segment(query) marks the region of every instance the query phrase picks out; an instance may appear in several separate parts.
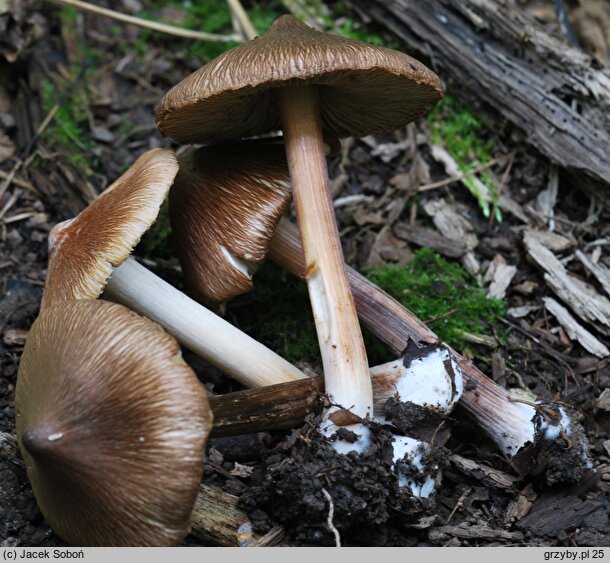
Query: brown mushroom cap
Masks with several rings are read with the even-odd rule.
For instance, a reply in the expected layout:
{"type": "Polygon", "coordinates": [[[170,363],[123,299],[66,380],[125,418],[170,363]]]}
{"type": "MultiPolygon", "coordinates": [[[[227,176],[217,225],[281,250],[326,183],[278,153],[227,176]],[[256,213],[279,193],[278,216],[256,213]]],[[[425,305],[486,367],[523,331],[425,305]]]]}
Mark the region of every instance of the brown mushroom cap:
{"type": "Polygon", "coordinates": [[[182,143],[201,142],[208,143],[257,135],[279,128],[279,113],[272,89],[286,85],[318,84],[323,129],[338,137],[359,136],[392,131],[418,118],[442,97],[443,89],[438,77],[422,63],[401,52],[320,32],[308,27],[293,16],[286,15],[278,18],[264,36],[245,43],[226,52],[196,71],[169,91],[161,101],[157,111],[157,124],[162,134],[182,143]]]}
{"type": "Polygon", "coordinates": [[[56,533],[72,545],[113,546],[145,546],[176,545],[190,530],[190,519],[203,469],[205,444],[212,425],[212,417],[205,388],[182,358],[178,343],[157,325],[119,305],[99,300],[81,300],[50,305],[38,318],[31,329],[20,364],[16,389],[17,435],[32,486],[41,511],[56,533]]]}
{"type": "Polygon", "coordinates": [[[179,158],[180,169],[169,197],[171,222],[174,239],[186,281],[200,301],[219,303],[246,292],[252,288],[252,274],[256,264],[264,260],[275,229],[281,217],[290,204],[291,195],[288,169],[283,144],[276,142],[244,141],[206,147],[188,152],[179,158]]]}
{"type": "Polygon", "coordinates": [[[178,170],[178,164],[173,149],[153,149],[141,155],[129,169],[91,204],[76,217],[58,224],[52,229],[49,239],[49,264],[41,308],[60,301],[90,298],[97,298],[101,293],[111,272],[126,259],[155,219],[178,170]]]}

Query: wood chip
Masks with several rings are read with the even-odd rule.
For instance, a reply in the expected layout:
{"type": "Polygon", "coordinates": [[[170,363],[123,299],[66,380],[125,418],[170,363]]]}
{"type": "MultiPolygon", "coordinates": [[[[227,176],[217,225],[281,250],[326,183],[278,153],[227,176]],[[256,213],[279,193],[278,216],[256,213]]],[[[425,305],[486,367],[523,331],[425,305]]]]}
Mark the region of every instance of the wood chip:
{"type": "Polygon", "coordinates": [[[377,234],[370,233],[374,238],[372,245],[367,258],[364,264],[364,269],[369,269],[374,268],[390,260],[400,266],[405,265],[411,261],[412,257],[411,251],[407,243],[394,236],[394,235],[387,225],[377,234]]]}
{"type": "Polygon", "coordinates": [[[395,224],[393,228],[394,234],[401,239],[411,242],[423,247],[431,248],[441,255],[453,258],[458,258],[462,256],[467,252],[467,248],[465,244],[458,240],[454,240],[446,237],[431,229],[415,225],[410,225],[403,222],[395,224]]]}
{"type": "Polygon", "coordinates": [[[516,477],[470,459],[454,454],[449,459],[452,464],[459,470],[466,475],[478,480],[488,486],[497,488],[510,490],[519,479],[516,477]]]}
{"type": "Polygon", "coordinates": [[[235,461],[233,469],[231,469],[230,473],[232,476],[245,478],[250,477],[254,470],[254,467],[247,465],[243,465],[235,461]]]}
{"type": "Polygon", "coordinates": [[[595,262],[584,253],[579,250],[576,250],[575,255],[585,267],[600,283],[606,293],[610,296],[610,270],[604,266],[595,262]]]}
{"type": "Polygon", "coordinates": [[[487,291],[487,297],[492,298],[504,299],[507,290],[511,282],[517,271],[516,266],[508,265],[503,257],[499,254],[496,254],[487,271],[484,280],[490,284],[487,291]]]}
{"type": "MultiPolygon", "coordinates": [[[[430,148],[434,159],[443,165],[448,176],[458,178],[464,175],[463,174],[458,164],[448,151],[443,147],[439,145],[432,145],[430,148]]],[[[490,202],[492,198],[488,188],[476,175],[470,175],[469,178],[480,196],[485,202],[490,202]]]]}
{"type": "Polygon", "coordinates": [[[386,143],[378,144],[371,152],[371,156],[379,156],[384,163],[389,163],[397,157],[405,154],[405,152],[412,148],[412,144],[411,139],[407,138],[403,140],[395,143],[386,143]]]}
{"type": "Polygon", "coordinates": [[[416,529],[426,529],[431,527],[438,522],[438,515],[431,515],[429,516],[424,516],[412,522],[404,522],[404,527],[416,529]]]}
{"type": "Polygon", "coordinates": [[[595,291],[593,287],[570,274],[556,256],[547,248],[541,244],[537,236],[533,235],[529,229],[524,235],[524,242],[529,256],[545,271],[544,278],[548,285],[557,295],[566,304],[583,320],[594,324],[596,328],[606,334],[610,334],[610,301],[595,291]]]}
{"type": "Polygon", "coordinates": [[[25,466],[20,456],[17,443],[17,439],[14,434],[7,432],[0,432],[0,458],[5,459],[19,466],[25,466]]]}
{"type": "Polygon", "coordinates": [[[532,229],[528,229],[527,232],[528,236],[535,239],[546,248],[554,252],[563,252],[572,248],[577,244],[574,240],[554,232],[548,231],[541,231],[532,229]]]}
{"type": "Polygon", "coordinates": [[[474,233],[474,229],[468,220],[457,212],[455,206],[449,204],[444,200],[427,201],[424,205],[424,209],[428,215],[432,218],[435,225],[442,235],[453,240],[461,241],[465,244],[467,251],[462,257],[461,261],[466,270],[474,276],[478,276],[480,269],[480,265],[472,250],[478,245],[478,238],[474,233]]]}
{"type": "Polygon", "coordinates": [[[565,330],[571,340],[576,341],[589,352],[600,358],[604,358],[610,356],[610,350],[591,333],[576,321],[566,308],[550,297],[545,297],[543,300],[545,307],[557,320],[565,330]]]}
{"type": "Polygon", "coordinates": [[[533,281],[528,280],[518,284],[514,285],[512,289],[515,291],[524,295],[530,295],[538,289],[539,285],[533,281]]]}
{"type": "Polygon", "coordinates": [[[238,508],[239,498],[223,491],[219,488],[202,484],[194,506],[192,518],[192,533],[198,540],[211,541],[222,546],[239,546],[244,525],[249,525],[251,531],[251,523],[246,513],[238,508]]]}
{"type": "Polygon", "coordinates": [[[548,223],[549,231],[553,231],[555,227],[554,210],[556,204],[558,192],[559,180],[558,172],[556,166],[552,165],[550,169],[549,177],[546,190],[540,191],[536,199],[536,205],[543,219],[548,223]]]}
{"type": "Polygon", "coordinates": [[[507,314],[512,317],[516,319],[525,317],[531,313],[531,312],[539,310],[540,308],[539,306],[531,305],[525,305],[508,309],[507,314]]]}
{"type": "Polygon", "coordinates": [[[529,223],[529,219],[522,206],[508,195],[507,193],[502,193],[499,198],[498,203],[500,208],[505,212],[509,212],[526,224],[529,223]]]}
{"type": "Polygon", "coordinates": [[[597,407],[605,411],[610,412],[610,389],[605,389],[597,400],[597,407]]]}
{"type": "Polygon", "coordinates": [[[3,342],[8,346],[21,346],[25,345],[26,339],[29,331],[21,329],[9,329],[4,332],[3,337],[3,342]]]}

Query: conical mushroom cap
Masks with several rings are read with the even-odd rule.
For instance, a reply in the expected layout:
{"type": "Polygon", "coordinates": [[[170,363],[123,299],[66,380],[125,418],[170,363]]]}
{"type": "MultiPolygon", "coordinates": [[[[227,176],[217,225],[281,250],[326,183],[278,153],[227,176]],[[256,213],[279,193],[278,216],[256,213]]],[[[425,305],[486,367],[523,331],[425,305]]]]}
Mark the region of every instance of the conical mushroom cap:
{"type": "Polygon", "coordinates": [[[212,417],[205,388],[182,358],[178,343],[157,325],[119,305],[99,300],[82,300],[56,304],[48,307],[33,324],[20,364],[16,389],[17,435],[34,493],[42,513],[55,532],[72,545],[95,546],[168,546],[180,542],[190,530],[190,517],[203,471],[205,444],[212,425],[212,417]]]}
{"type": "Polygon", "coordinates": [[[162,134],[182,143],[209,143],[252,136],[279,129],[279,113],[273,89],[289,85],[318,85],[323,129],[338,138],[393,131],[422,116],[428,108],[442,97],[443,89],[437,76],[422,63],[401,52],[316,31],[292,16],[286,15],[278,18],[264,36],[247,42],[224,53],[189,76],[169,91],[161,101],[157,111],[157,124],[162,134]]]}
{"type": "Polygon", "coordinates": [[[92,203],[76,217],[58,224],[52,229],[49,239],[49,263],[41,309],[53,303],[77,299],[98,298],[114,268],[126,260],[143,235],[157,218],[161,206],[178,170],[178,164],[173,149],[153,149],[140,156],[130,168],[92,203]]]}
{"type": "Polygon", "coordinates": [[[169,197],[173,235],[185,278],[199,301],[218,303],[249,291],[252,286],[252,275],[257,264],[264,260],[276,226],[290,203],[291,195],[288,169],[283,144],[276,142],[242,141],[242,142],[206,147],[191,151],[179,157],[180,169],[169,197]]]}

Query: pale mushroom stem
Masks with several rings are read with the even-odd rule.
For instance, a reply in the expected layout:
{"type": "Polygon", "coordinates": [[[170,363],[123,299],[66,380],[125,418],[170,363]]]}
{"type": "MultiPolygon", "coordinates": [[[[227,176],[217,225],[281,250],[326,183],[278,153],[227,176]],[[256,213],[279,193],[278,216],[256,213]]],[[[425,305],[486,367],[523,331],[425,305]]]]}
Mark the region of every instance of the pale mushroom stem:
{"type": "Polygon", "coordinates": [[[346,275],[343,256],[328,184],[328,175],[321,128],[319,102],[316,87],[294,86],[277,90],[286,153],[293,187],[293,194],[306,266],[305,272],[323,363],[326,391],[335,403],[361,417],[372,415],[373,397],[366,352],[358,319],[346,275]]]}
{"type": "Polygon", "coordinates": [[[160,324],[182,344],[247,387],[258,387],[302,379],[307,377],[302,371],[235,327],[185,295],[135,261],[129,258],[114,271],[106,287],[106,294],[122,304],[160,324]]]}
{"type": "MultiPolygon", "coordinates": [[[[465,358],[454,352],[455,358],[463,373],[465,381],[465,391],[460,403],[489,435],[509,458],[524,445],[533,439],[535,430],[533,420],[536,410],[528,405],[510,400],[510,393],[487,377],[465,358]]],[[[436,342],[439,338],[414,315],[394,299],[348,266],[347,274],[360,317],[366,326],[395,352],[400,353],[410,340],[430,342],[436,342]]],[[[269,250],[269,258],[296,276],[304,280],[306,269],[296,227],[286,220],[282,220],[277,228],[269,250]]]]}

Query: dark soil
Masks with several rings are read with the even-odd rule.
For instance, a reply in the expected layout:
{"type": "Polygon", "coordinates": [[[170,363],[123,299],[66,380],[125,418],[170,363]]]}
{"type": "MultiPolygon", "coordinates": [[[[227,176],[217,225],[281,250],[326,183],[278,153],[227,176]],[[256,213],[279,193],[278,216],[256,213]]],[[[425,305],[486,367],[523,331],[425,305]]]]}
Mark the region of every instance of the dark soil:
{"type": "MultiPolygon", "coordinates": [[[[497,254],[518,268],[505,297],[509,308],[533,306],[525,316],[504,318],[506,323],[489,331],[509,330],[495,348],[472,342],[460,350],[502,386],[524,390],[545,401],[559,400],[574,406],[590,444],[596,475],[577,475],[577,484],[563,485],[565,475],[522,477],[458,407],[441,430],[436,419],[418,427],[424,436],[436,435],[442,478],[433,503],[419,503],[399,492],[387,458],[387,434],[379,428],[375,455],[339,458],[313,431],[313,421],[300,430],[245,437],[237,448],[234,441],[213,441],[215,459],[206,466],[205,481],[240,496],[258,533],[263,534],[277,523],[285,527],[284,545],[334,545],[335,539],[327,524],[329,504],[322,489],[331,495],[335,510],[334,523],[344,545],[435,546],[529,545],[534,546],[610,546],[610,442],[610,412],[598,401],[603,390],[610,388],[610,365],[581,349],[545,311],[541,299],[552,294],[540,272],[527,259],[520,237],[524,221],[507,212],[502,223],[483,218],[476,201],[459,182],[416,195],[416,186],[447,177],[443,168],[431,155],[427,123],[423,121],[391,136],[344,142],[344,153],[331,160],[331,178],[335,197],[358,196],[357,204],[337,208],[346,261],[356,268],[370,267],[382,261],[407,262],[416,246],[392,234],[391,227],[398,221],[434,228],[421,206],[427,201],[444,198],[472,223],[479,242],[474,251],[484,271],[497,254]],[[411,139],[401,155],[386,162],[372,153],[377,146],[411,139]],[[246,476],[231,475],[236,463],[252,468],[246,476]],[[410,185],[399,189],[397,178],[410,177],[410,185]],[[459,459],[467,459],[476,467],[469,471],[459,459]]],[[[79,14],[67,22],[51,4],[25,0],[18,12],[0,17],[10,31],[0,41],[0,159],[0,187],[12,169],[16,177],[0,195],[0,432],[14,432],[14,392],[19,359],[27,332],[37,314],[46,271],[48,232],[55,223],[73,216],[145,150],[170,144],[156,133],[153,108],[165,91],[201,64],[184,40],[165,36],[154,42],[133,26],[111,26],[101,17],[79,14]],[[41,136],[35,132],[56,103],[62,108],[41,136]]],[[[0,546],[34,546],[63,545],[41,517],[22,465],[0,455],[0,546]]],[[[581,247],[599,244],[606,254],[610,228],[607,195],[594,200],[560,173],[559,196],[555,208],[556,230],[581,247]]],[[[496,155],[516,153],[503,191],[525,209],[534,204],[539,193],[547,187],[551,166],[500,122],[496,128],[484,132],[496,155]]],[[[182,290],[183,284],[168,234],[167,219],[163,217],[135,252],[149,267],[182,290]]],[[[225,393],[239,387],[186,351],[185,356],[212,392],[225,393]]],[[[423,416],[414,406],[388,404],[388,413],[407,431],[423,416]]],[[[256,294],[235,300],[224,313],[232,323],[247,317],[256,294]]],[[[544,226],[544,221],[534,213],[527,213],[528,226],[544,226]]],[[[567,261],[572,272],[584,278],[588,275],[575,261],[567,261]]],[[[126,12],[131,1],[105,3],[126,12]]],[[[189,536],[187,545],[201,544],[189,536]]],[[[163,9],[153,13],[162,20],[163,9]]]]}

